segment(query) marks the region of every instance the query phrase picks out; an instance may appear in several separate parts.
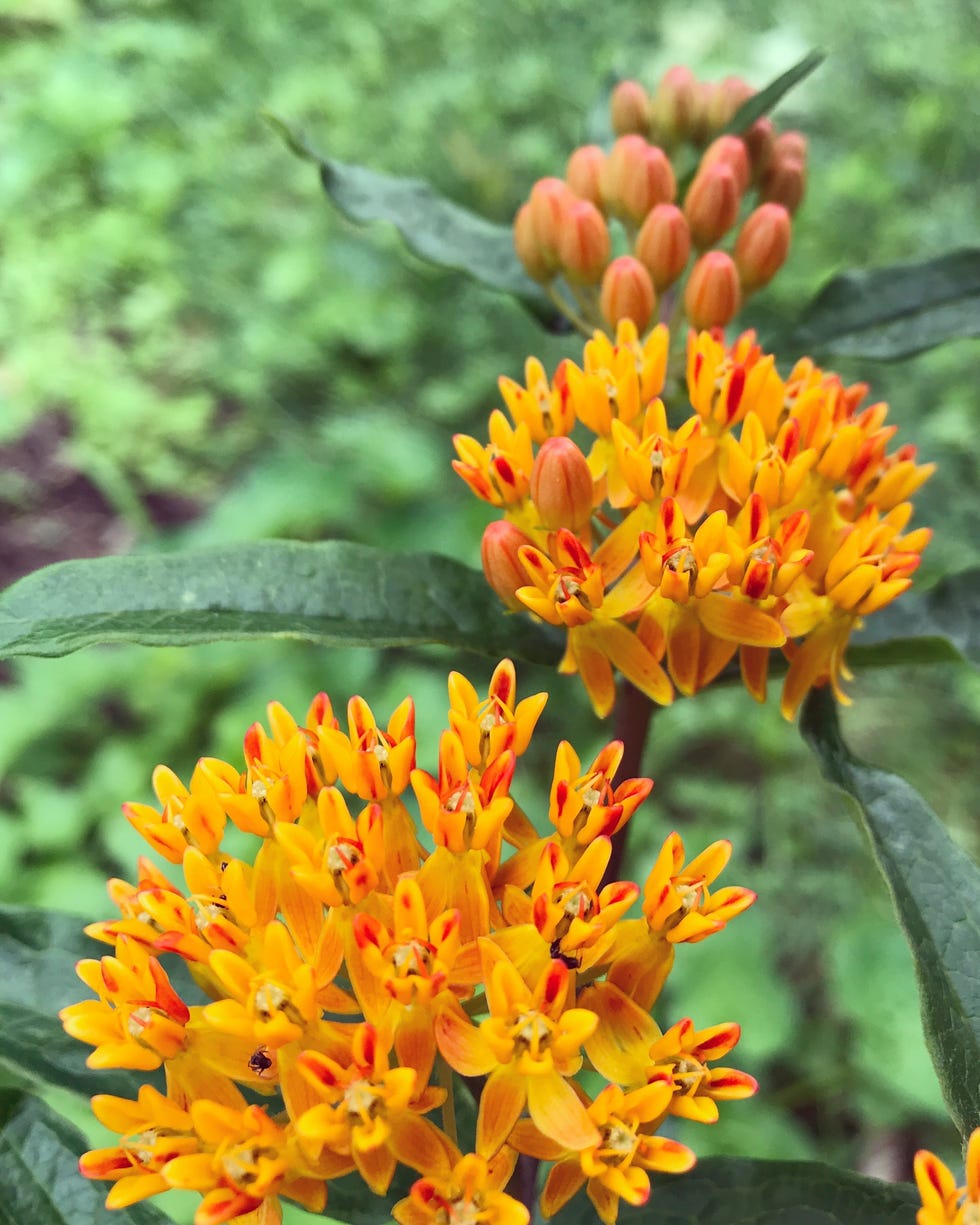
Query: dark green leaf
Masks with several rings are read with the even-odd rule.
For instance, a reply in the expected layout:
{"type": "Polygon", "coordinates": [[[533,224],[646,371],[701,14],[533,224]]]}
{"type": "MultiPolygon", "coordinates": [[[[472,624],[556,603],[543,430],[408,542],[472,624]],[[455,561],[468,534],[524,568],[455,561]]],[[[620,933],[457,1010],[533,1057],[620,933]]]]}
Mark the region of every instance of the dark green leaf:
{"type": "Polygon", "coordinates": [[[74,974],[74,965],[80,958],[101,956],[111,950],[85,936],[78,916],[16,907],[0,907],[0,1031],[4,1035],[0,1049],[0,1069],[6,1082],[26,1086],[39,1083],[66,1088],[87,1096],[99,1091],[133,1097],[141,1084],[154,1078],[146,1074],[123,1071],[94,1072],[84,1065],[91,1048],[65,1034],[57,1017],[59,1008],[92,996],[74,974]]]}
{"type": "Polygon", "coordinates": [[[292,638],[329,646],[385,646],[438,643],[493,656],[511,655],[539,662],[555,662],[561,653],[554,637],[525,617],[507,615],[481,574],[447,558],[430,554],[398,555],[346,542],[305,543],[267,540],[181,554],[100,558],[58,563],[27,576],[0,595],[0,657],[26,654],[58,656],[94,643],[132,642],[150,645],[188,645],[225,639],[292,638]]]}
{"type": "Polygon", "coordinates": [[[875,855],[888,884],[901,925],[912,950],[920,991],[925,1035],[951,1115],[965,1137],[980,1119],[980,870],[951,839],[937,816],[904,780],[853,759],[840,737],[836,705],[826,689],[812,691],[804,708],[800,729],[819,759],[824,775],[855,799],[875,855]]]}
{"type": "MultiPolygon", "coordinates": [[[[645,1222],[661,1225],[914,1225],[918,1197],[911,1186],[890,1184],[818,1163],[729,1158],[710,1158],[699,1161],[692,1172],[681,1176],[656,1178],[649,1203],[641,1208],[621,1208],[620,1225],[640,1225],[645,1222]]],[[[554,1218],[556,1225],[594,1225],[597,1214],[582,1192],[567,1209],[554,1218]]]]}
{"type": "Polygon", "coordinates": [[[900,360],[958,338],[980,336],[980,249],[962,249],[919,263],[849,271],[832,278],[810,303],[788,333],[767,342],[784,354],[806,352],[817,356],[830,355],[882,360],[900,360]]]}
{"type": "Polygon", "coordinates": [[[746,100],[738,110],[723,131],[735,135],[741,134],[758,119],[772,111],[777,104],[791,89],[814,71],[826,59],[823,52],[813,51],[792,67],[775,79],[769,85],[746,100]]]}
{"type": "Polygon", "coordinates": [[[923,592],[913,591],[867,619],[864,628],[854,636],[848,655],[849,662],[860,667],[966,660],[975,663],[980,662],[980,566],[946,577],[933,587],[923,592]]]}
{"type": "Polygon", "coordinates": [[[345,216],[360,224],[383,221],[393,223],[413,253],[436,266],[462,270],[490,288],[520,298],[548,319],[556,313],[540,286],[528,277],[516,255],[510,226],[496,224],[442,197],[425,181],[380,173],[358,165],[347,164],[318,154],[301,134],[280,117],[267,113],[265,117],[296,155],[317,165],[325,192],[345,216]]]}
{"type": "Polygon", "coordinates": [[[0,1165],[3,1193],[0,1197],[0,1225],[169,1225],[169,1219],[151,1204],[139,1204],[126,1209],[108,1211],[103,1205],[109,1183],[87,1181],[78,1171],[78,1157],[89,1147],[79,1132],[40,1101],[17,1093],[0,1092],[0,1165]]]}

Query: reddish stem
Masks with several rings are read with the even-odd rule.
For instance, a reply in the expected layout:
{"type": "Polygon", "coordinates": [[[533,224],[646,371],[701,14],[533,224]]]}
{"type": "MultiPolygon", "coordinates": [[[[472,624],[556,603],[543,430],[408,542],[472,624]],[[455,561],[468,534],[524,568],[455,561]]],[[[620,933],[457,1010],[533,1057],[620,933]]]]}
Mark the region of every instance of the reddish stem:
{"type": "MultiPolygon", "coordinates": [[[[631,683],[624,678],[621,683],[620,695],[616,710],[615,723],[615,738],[623,741],[624,749],[622,760],[613,781],[614,785],[619,785],[624,780],[643,776],[642,760],[654,707],[652,701],[631,683]]],[[[602,884],[619,880],[630,825],[628,823],[612,837],[612,853],[602,884]]]]}

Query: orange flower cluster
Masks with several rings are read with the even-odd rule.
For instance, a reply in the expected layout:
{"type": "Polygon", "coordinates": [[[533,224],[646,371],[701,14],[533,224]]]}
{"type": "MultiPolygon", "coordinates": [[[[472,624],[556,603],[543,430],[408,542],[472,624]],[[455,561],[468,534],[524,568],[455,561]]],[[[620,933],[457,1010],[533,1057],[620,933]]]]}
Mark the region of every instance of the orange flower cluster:
{"type": "Polygon", "coordinates": [[[792,719],[809,689],[829,682],[842,703],[841,678],[850,678],[843,655],[852,630],[908,588],[931,531],[906,529],[913,509],[909,499],[935,467],[918,463],[912,445],[889,449],[897,427],[886,423],[887,404],[864,404],[866,384],[844,386],[839,377],[802,358],[784,380],[748,331],[727,347],[718,333],[690,333],[687,352],[687,401],[683,418],[671,420],[663,399],[670,344],[668,329],[659,324],[642,343],[630,320],[620,323],[615,341],[598,331],[585,346],[582,367],[566,359],[550,381],[536,358],[527,360],[525,385],[503,377],[499,386],[510,417],[497,408],[489,419],[489,446],[458,434],[454,468],[475,494],[504,513],[484,534],[482,551],[485,576],[504,602],[568,631],[562,671],[580,673],[597,714],[608,715],[615,699],[614,668],[657,703],[670,703],[676,689],[689,696],[712,682],[738,653],[743,682],[756,700],[764,700],[771,651],[779,649],[790,662],[782,693],[782,713],[792,719]]]}
{"type": "Polygon", "coordinates": [[[702,85],[687,69],[671,69],[652,98],[634,81],[622,81],[612,96],[612,123],[619,136],[607,154],[598,144],[576,148],[567,164],[565,177],[538,180],[514,221],[514,247],[529,276],[547,286],[555,305],[586,335],[597,325],[612,331],[625,318],[644,332],[660,306],[664,319],[682,305],[689,322],[698,329],[726,326],[738,312],[745,297],[768,284],[788,257],[792,217],[805,192],[807,143],[803,134],[791,130],[777,135],[771,119],[761,117],[740,135],[721,133],[739,105],[755,91],[735,77],[715,86],[702,85]],[[692,249],[697,256],[678,304],[671,291],[689,265],[692,249]],[[689,174],[690,145],[702,147],[715,135],[689,174]],[[745,214],[730,251],[719,247],[745,214]],[[611,258],[620,247],[614,221],[625,238],[628,252],[611,258]],[[743,208],[755,192],[756,207],[743,208]]]}
{"type": "Polygon", "coordinates": [[[175,1186],[202,1194],[195,1225],[270,1225],[280,1219],[280,1195],[320,1212],[331,1181],[356,1170],[373,1193],[387,1195],[399,1162],[420,1176],[392,1213],[400,1225],[470,1221],[528,1225],[528,1209],[505,1190],[519,1152],[553,1162],[543,1191],[542,1209],[550,1216],[584,1185],[604,1222],[615,1222],[620,1202],[645,1203],[651,1170],[682,1172],[695,1162],[689,1148],[656,1132],[668,1115],[712,1123],[720,1103],[755,1091],[751,1076],[716,1064],[739,1040],[734,1023],[699,1029],[687,1018],[662,1031],[649,1016],[679,944],[704,940],[754,901],[750,890],[713,887],[731,852],[719,841],[686,864],[680,836],[669,836],[645,884],[603,881],[612,841],[652,789],[648,778],[613,783],[623,746],[612,742],[585,766],[567,742],[556,753],[546,834],[539,834],[511,795],[512,780],[547,698],[543,693],[517,701],[514,666],[506,660],[495,669],[485,698],[459,673],[449,675],[449,729],[442,734],[435,774],[417,768],[413,702],[406,698],[383,728],[361,697],[350,700],[346,731],[321,693],[300,725],[277,703],[269,706],[269,731],[257,724],[245,735],[243,766],[204,757],[186,785],[164,766],[153,774],[159,805],[126,804],[128,820],[183,878],[179,885],[144,856],[135,883],[109,882],[119,916],[86,929],[112,951],[77,968],[96,998],[62,1010],[66,1031],[91,1046],[90,1067],[165,1070],[166,1093],[146,1084],[134,1100],[99,1094],[94,1113],[120,1139],[81,1158],[83,1175],[112,1182],[106,1203],[118,1209],[175,1186]],[[455,1120],[454,1073],[479,1097],[474,1131],[462,1137],[455,1120]],[[166,967],[168,956],[184,962],[202,998],[183,999],[166,967]],[[238,847],[251,836],[254,853],[239,859],[221,846],[230,821],[238,847]],[[577,1078],[588,1067],[605,1083],[593,1097],[577,1078]]]}
{"type": "Polygon", "coordinates": [[[917,1225],[976,1225],[980,1220],[980,1126],[972,1132],[967,1145],[965,1186],[958,1187],[950,1170],[931,1152],[922,1149],[915,1155],[915,1176],[923,1206],[916,1215],[917,1225]]]}

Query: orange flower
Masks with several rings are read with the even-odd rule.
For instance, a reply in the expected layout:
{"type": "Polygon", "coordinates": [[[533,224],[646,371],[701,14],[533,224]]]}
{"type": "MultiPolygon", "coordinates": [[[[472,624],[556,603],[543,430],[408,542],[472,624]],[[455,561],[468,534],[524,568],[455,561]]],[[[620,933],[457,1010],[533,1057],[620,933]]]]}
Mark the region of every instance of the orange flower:
{"type": "Polygon", "coordinates": [[[477,1126],[477,1151],[490,1157],[502,1147],[525,1106],[541,1132],[574,1151],[596,1141],[597,1133],[568,1080],[582,1067],[581,1045],[596,1027],[598,1018],[586,1009],[568,1008],[569,970],[562,961],[552,961],[532,992],[511,961],[488,940],[480,940],[489,1017],[474,1028],[460,1011],[445,1010],[436,1023],[436,1040],[447,1063],[464,1076],[488,1076],[481,1095],[477,1126]]]}
{"type": "Polygon", "coordinates": [[[490,1161],[476,1154],[467,1154],[458,1161],[448,1177],[420,1179],[413,1184],[410,1195],[395,1205],[391,1214],[399,1225],[441,1225],[445,1222],[478,1222],[482,1225],[529,1225],[530,1215],[526,1207],[503,1191],[513,1169],[513,1151],[503,1151],[490,1161]]]}
{"type": "Polygon", "coordinates": [[[972,1132],[968,1142],[966,1160],[966,1185],[958,1188],[950,1170],[933,1153],[921,1149],[915,1156],[914,1169],[916,1181],[922,1201],[922,1207],[917,1214],[917,1225],[974,1225],[980,1218],[980,1126],[972,1132]]]}

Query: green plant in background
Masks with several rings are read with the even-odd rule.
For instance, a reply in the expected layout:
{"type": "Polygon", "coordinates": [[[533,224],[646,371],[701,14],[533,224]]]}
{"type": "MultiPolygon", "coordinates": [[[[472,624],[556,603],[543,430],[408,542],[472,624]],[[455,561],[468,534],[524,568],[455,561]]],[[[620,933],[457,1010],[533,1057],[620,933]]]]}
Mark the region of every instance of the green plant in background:
{"type": "MultiPolygon", "coordinates": [[[[309,472],[309,491],[298,485],[287,491],[298,516],[318,492],[317,470],[299,448],[263,458],[237,500],[229,499],[225,528],[218,517],[189,532],[188,547],[198,540],[213,547],[194,574],[189,567],[190,551],[172,557],[148,555],[95,566],[71,565],[25,581],[9,592],[4,607],[10,618],[8,654],[22,651],[58,654],[95,641],[208,642],[218,637],[300,637],[323,644],[391,644],[397,658],[409,663],[418,643],[439,642],[498,655],[507,652],[545,663],[556,659],[556,641],[523,619],[494,616],[488,608],[483,577],[443,558],[400,558],[397,550],[411,549],[426,530],[425,520],[406,521],[397,511],[398,502],[443,480],[431,459],[438,435],[431,426],[405,428],[384,469],[397,475],[389,493],[395,514],[378,513],[376,464],[366,466],[362,485],[368,502],[359,535],[361,539],[385,539],[396,551],[380,557],[369,549],[341,545],[281,547],[272,543],[226,549],[219,542],[231,536],[264,534],[260,519],[241,531],[241,515],[263,507],[254,494],[267,489],[270,521],[282,514],[280,495],[285,475],[309,472]],[[405,456],[404,446],[415,446],[423,468],[405,456]],[[65,588],[72,590],[71,616],[63,616],[65,588]],[[111,590],[104,577],[109,564],[115,567],[111,590]],[[144,593],[135,603],[132,595],[137,589],[144,593]]],[[[805,730],[818,746],[828,774],[856,795],[865,808],[874,846],[900,906],[904,925],[912,934],[918,963],[926,980],[927,1027],[940,1058],[942,1081],[961,1130],[976,1124],[976,1103],[970,1096],[969,1058],[975,1057],[975,1002],[964,996],[961,976],[944,954],[962,936],[958,913],[968,913],[977,898],[972,866],[955,852],[938,830],[925,858],[937,866],[939,879],[955,883],[952,893],[963,899],[963,910],[944,917],[933,905],[934,885],[889,849],[907,844],[909,825],[920,843],[936,821],[910,791],[891,777],[855,767],[835,737],[829,711],[812,701],[804,720],[805,730]],[[967,1017],[967,1029],[946,1026],[950,1016],[967,1017]],[[882,812],[881,793],[892,797],[882,812]]],[[[804,348],[861,352],[861,346],[891,346],[898,356],[941,340],[971,331],[972,257],[960,255],[918,269],[846,276],[789,331],[762,333],[781,356],[795,356],[804,348]]],[[[875,1212],[892,1214],[886,1219],[912,1219],[912,1200],[901,1192],[890,1202],[881,1186],[816,1167],[773,1164],[763,1170],[744,1164],[707,1160],[683,1180],[655,1190],[649,1210],[665,1220],[686,1219],[694,1211],[709,1221],[716,1212],[727,1220],[784,1213],[826,1209],[840,1220],[876,1220],[875,1212]],[[755,1180],[764,1180],[765,1192],[760,1192],[755,1180]]],[[[523,281],[505,229],[491,230],[470,215],[449,209],[416,185],[406,185],[341,163],[323,162],[325,187],[361,220],[394,215],[408,230],[409,243],[428,257],[442,253],[445,263],[487,269],[487,279],[498,288],[518,288],[540,317],[547,309],[533,283],[523,281]],[[450,244],[460,225],[465,239],[462,254],[450,244]],[[405,200],[422,206],[408,225],[405,200]],[[445,225],[446,216],[458,223],[456,231],[445,225]]],[[[707,810],[707,840],[733,832],[745,809],[731,813],[730,786],[722,769],[719,789],[712,791],[710,778],[689,776],[701,753],[717,756],[722,765],[733,722],[743,717],[734,691],[701,694],[695,703],[676,706],[658,721],[655,765],[661,802],[676,820],[693,821],[700,831],[706,819],[697,810],[707,810]]],[[[954,575],[922,596],[912,593],[869,620],[864,644],[857,637],[849,659],[858,667],[958,658],[970,653],[975,580],[968,572],[954,575]]],[[[176,679],[185,692],[167,697],[179,724],[181,739],[200,752],[201,736],[191,725],[209,720],[228,697],[253,709],[263,695],[278,693],[301,706],[308,686],[299,680],[303,657],[300,648],[283,644],[242,687],[239,649],[229,647],[223,659],[209,651],[204,668],[214,668],[214,680],[200,674],[201,665],[159,657],[154,692],[172,689],[166,678],[176,679]],[[280,688],[286,675],[289,694],[280,688]]],[[[838,952],[825,974],[842,1000],[861,984],[860,933],[881,933],[870,917],[875,908],[846,888],[836,894],[816,867],[812,890],[803,880],[796,891],[789,884],[774,826],[752,832],[760,847],[753,853],[771,884],[767,908],[780,907],[813,906],[808,923],[838,925],[838,952]],[[856,907],[866,926],[855,938],[856,907]]],[[[934,1101],[922,1087],[921,1062],[885,1074],[882,1084],[850,1085],[863,1099],[862,1109],[881,1126],[909,1110],[935,1111],[934,1101]],[[882,1089],[895,1110],[882,1105],[882,1089]]],[[[344,661],[331,671],[331,690],[361,689],[394,705],[407,687],[418,697],[420,711],[432,705],[434,661],[416,655],[414,680],[400,686],[385,676],[383,690],[369,686],[373,663],[344,661]]],[[[78,1142],[36,1105],[25,1105],[12,1097],[6,1137],[15,1148],[42,1138],[51,1153],[68,1152],[78,1142]]],[[[132,778],[132,790],[140,789],[144,766],[100,746],[101,768],[91,771],[88,805],[104,807],[107,787],[117,797],[127,792],[124,777],[132,778]]],[[[793,1009],[810,1006],[803,996],[795,1000],[774,983],[769,999],[772,1036],[758,1040],[757,1057],[765,1059],[790,1046],[785,1033],[794,1026],[793,1009]]],[[[773,728],[739,761],[749,744],[731,750],[737,767],[750,769],[751,785],[760,796],[761,778],[788,754],[784,734],[773,728]]],[[[733,952],[714,954],[710,943],[694,948],[687,983],[679,961],[677,990],[703,996],[706,984],[728,973],[733,952]]],[[[20,991],[18,1021],[35,1023],[71,997],[71,988],[63,980],[57,1001],[40,989],[20,991]]],[[[77,1089],[95,1088],[62,1043],[60,1053],[36,1072],[35,1084],[73,1079],[77,1089]]],[[[128,698],[129,711],[120,719],[120,740],[138,740],[161,712],[154,701],[128,698]]],[[[820,1043],[832,1042],[833,1018],[829,1016],[822,1036],[810,1025],[816,1041],[813,1053],[800,1054],[798,1072],[809,1063],[818,1086],[812,1095],[833,1098],[840,1090],[834,1082],[818,1084],[827,1071],[820,1058],[820,1043]]],[[[93,680],[107,668],[119,668],[119,685],[125,688],[125,659],[107,665],[82,656],[58,665],[84,695],[86,668],[93,680]]],[[[40,982],[23,925],[18,927],[14,915],[8,929],[8,950],[24,967],[30,981],[40,982]]],[[[837,828],[821,847],[820,831],[794,834],[787,848],[794,859],[806,836],[816,857],[842,854],[842,832],[837,828]]],[[[367,1200],[349,1199],[340,1184],[332,1190],[327,1211],[347,1220],[367,1210],[367,1200]]],[[[346,448],[354,463],[366,446],[338,423],[332,437],[324,435],[332,454],[337,446],[346,448]]],[[[459,553],[479,531],[478,521],[462,503],[459,535],[449,551],[459,553]]],[[[132,854],[106,826],[99,836],[105,863],[132,854]]],[[[630,851],[653,859],[660,844],[654,833],[636,829],[630,851]]],[[[754,911],[746,920],[745,947],[768,960],[774,952],[760,944],[754,911]]],[[[773,1151],[769,1143],[736,1134],[731,1151],[740,1154],[773,1151]]],[[[70,768],[63,754],[53,754],[48,780],[69,780],[70,768]]],[[[92,953],[62,927],[51,929],[52,946],[66,941],[82,955],[92,953]]],[[[947,1220],[938,1212],[954,1212],[950,1176],[945,1177],[942,1208],[932,1204],[936,1222],[947,1220]]],[[[897,1025],[909,1025],[908,986],[896,993],[897,1025]]],[[[59,836],[54,828],[33,843],[49,856],[55,853],[59,836]]],[[[732,988],[716,987],[718,1016],[731,1012],[732,988]]],[[[218,740],[229,747],[236,720],[231,713],[223,715],[218,740]]],[[[806,942],[788,940],[787,957],[806,955],[806,942]]],[[[22,792],[19,799],[40,813],[46,800],[40,792],[33,801],[22,792]]],[[[65,792],[54,790],[48,781],[47,806],[54,809],[65,792]]],[[[335,514],[342,523],[351,503],[338,495],[335,514]]],[[[874,1041],[871,1017],[863,1019],[862,1041],[874,1041]]],[[[779,825],[788,830],[798,825],[797,814],[786,812],[779,825]]],[[[814,1156],[800,1137],[798,1151],[782,1150],[787,1156],[814,1156]]],[[[790,791],[764,807],[776,812],[792,796],[790,791]]],[[[392,419],[379,413],[374,419],[382,437],[392,419]]],[[[379,431],[365,427],[365,441],[376,447],[379,431]]],[[[130,1085],[106,1085],[111,1091],[132,1097],[130,1085]]],[[[571,350],[548,342],[555,361],[571,350]]],[[[65,954],[51,958],[64,979],[65,954]]],[[[18,731],[21,745],[30,744],[31,728],[18,731]]],[[[4,750],[14,762],[19,751],[16,740],[4,750]]],[[[15,1044],[7,1059],[16,1064],[22,1053],[15,1044]]],[[[696,1147],[702,1152],[712,1141],[710,1130],[696,1147]]],[[[91,915],[98,910],[94,901],[78,905],[91,915]]],[[[536,800],[539,813],[547,809],[547,793],[536,800]]],[[[458,1103],[464,1130],[467,1104],[465,1098],[458,1103]]],[[[21,1062],[33,1067],[30,1042],[21,1062]]],[[[880,1042],[894,1037],[886,1026],[877,1035],[880,1042]]],[[[44,772],[35,761],[33,776],[43,780],[44,772]]],[[[972,950],[959,948],[955,956],[968,959],[972,950]]],[[[628,718],[619,730],[629,742],[628,718]]],[[[916,436],[906,422],[901,437],[916,436]]],[[[573,689],[568,688],[568,708],[574,706],[573,689]]],[[[872,997],[868,1002],[881,1009],[882,998],[872,997]]],[[[932,572],[933,579],[945,569],[940,562],[932,572]]],[[[634,724],[632,751],[639,753],[634,724]]],[[[826,1149],[819,1156],[842,1159],[826,1149]]],[[[550,767],[538,758],[538,773],[550,767]]],[[[142,1209],[131,1209],[135,1219],[142,1219],[142,1209]]],[[[787,1146],[785,1133],[773,1143],[787,1146]]],[[[928,511],[928,485],[922,497],[928,511]]],[[[564,719],[557,728],[566,735],[564,719]]],[[[163,757],[158,742],[153,751],[163,757]]]]}

